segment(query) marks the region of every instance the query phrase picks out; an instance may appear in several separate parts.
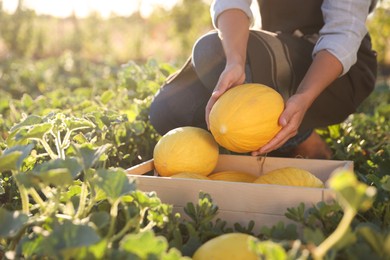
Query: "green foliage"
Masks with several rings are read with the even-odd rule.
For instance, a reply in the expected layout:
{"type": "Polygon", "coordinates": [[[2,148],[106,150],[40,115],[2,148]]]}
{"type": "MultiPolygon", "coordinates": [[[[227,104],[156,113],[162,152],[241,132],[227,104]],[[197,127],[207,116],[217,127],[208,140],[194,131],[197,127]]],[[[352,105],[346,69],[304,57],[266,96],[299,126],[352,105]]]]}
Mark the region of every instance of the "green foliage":
{"type": "Polygon", "coordinates": [[[386,59],[386,54],[390,52],[388,48],[390,37],[390,7],[388,3],[384,3],[375,9],[374,14],[369,20],[367,26],[372,38],[373,45],[374,49],[378,52],[378,62],[381,64],[385,63],[386,59]]]}
{"type": "Polygon", "coordinates": [[[93,257],[100,259],[133,255],[136,259],[168,257],[172,259],[181,259],[181,253],[175,249],[169,250],[168,241],[162,237],[155,236],[151,229],[161,226],[171,218],[175,218],[172,213],[172,206],[162,204],[155,194],[144,194],[136,190],[135,180],[128,178],[124,170],[119,168],[102,168],[108,146],[89,143],[79,144],[72,141],[73,131],[94,127],[89,121],[57,114],[46,118],[31,116],[12,128],[9,138],[18,145],[5,150],[0,157],[1,173],[10,173],[18,188],[21,202],[21,210],[11,211],[0,207],[0,239],[6,257],[12,259],[23,257],[32,258],[49,257],[55,259],[81,259],[93,257]],[[37,151],[36,157],[49,157],[49,160],[28,160],[33,148],[37,151]],[[149,245],[141,248],[134,245],[134,239],[149,245]],[[43,149],[37,148],[40,143],[43,149]],[[54,150],[49,144],[56,147],[54,150]]]}
{"type": "MultiPolygon", "coordinates": [[[[18,142],[22,141],[22,136],[37,134],[46,127],[51,127],[52,116],[57,112],[77,118],[77,124],[86,124],[90,127],[86,129],[77,127],[71,131],[73,137],[78,143],[91,142],[101,145],[110,143],[111,147],[107,155],[110,159],[106,162],[110,166],[120,166],[125,168],[151,158],[151,153],[158,137],[153,128],[148,123],[148,110],[152,97],[168,74],[172,73],[173,68],[166,64],[159,65],[154,61],[150,61],[141,67],[132,61],[119,69],[109,65],[100,65],[85,61],[70,54],[66,54],[56,62],[50,59],[33,63],[29,62],[29,66],[22,66],[23,60],[6,62],[1,68],[5,76],[0,81],[4,95],[0,102],[0,107],[3,123],[0,127],[1,135],[5,139],[9,134],[17,136],[18,142]],[[19,123],[20,119],[26,125],[32,120],[38,121],[30,123],[35,125],[8,132],[14,124],[19,123]],[[33,116],[25,116],[33,113],[33,116]]],[[[69,141],[69,133],[54,131],[53,134],[63,134],[61,142],[65,146],[69,141]]],[[[75,119],[63,124],[76,124],[75,119]]]]}

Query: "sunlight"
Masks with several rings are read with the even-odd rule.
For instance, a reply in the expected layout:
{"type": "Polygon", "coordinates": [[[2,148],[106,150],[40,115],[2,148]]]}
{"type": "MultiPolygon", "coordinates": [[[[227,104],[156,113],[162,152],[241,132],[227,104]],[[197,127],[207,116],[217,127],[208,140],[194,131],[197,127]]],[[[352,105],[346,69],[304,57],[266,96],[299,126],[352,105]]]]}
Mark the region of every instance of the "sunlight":
{"type": "MultiPolygon", "coordinates": [[[[168,9],[174,6],[178,0],[126,0],[128,1],[120,0],[66,0],[68,1],[60,0],[25,0],[24,2],[26,6],[35,10],[39,14],[46,14],[61,17],[67,17],[74,11],[77,16],[82,17],[87,17],[90,13],[95,11],[101,14],[102,17],[108,17],[113,13],[124,16],[129,15],[140,9],[141,16],[147,17],[153,11],[154,7],[159,6],[168,9]]],[[[16,8],[18,1],[12,0],[3,0],[3,5],[4,9],[12,13],[16,8]]]]}

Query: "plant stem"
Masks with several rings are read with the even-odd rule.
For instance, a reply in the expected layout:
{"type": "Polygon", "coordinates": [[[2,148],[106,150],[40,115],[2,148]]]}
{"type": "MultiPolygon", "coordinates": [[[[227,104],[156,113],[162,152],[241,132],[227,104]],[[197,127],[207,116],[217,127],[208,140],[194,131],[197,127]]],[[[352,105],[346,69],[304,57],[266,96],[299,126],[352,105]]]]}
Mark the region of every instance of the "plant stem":
{"type": "Polygon", "coordinates": [[[22,212],[28,215],[29,213],[29,202],[28,193],[25,187],[17,183],[18,188],[19,190],[22,206],[22,212]]]}
{"type": "Polygon", "coordinates": [[[120,197],[119,199],[115,200],[112,205],[110,210],[110,214],[111,218],[109,230],[106,237],[108,241],[109,239],[114,234],[115,230],[116,216],[117,218],[118,212],[118,206],[121,200],[120,201],[120,197]]]}
{"type": "MultiPolygon", "coordinates": [[[[17,181],[16,182],[16,186],[18,187],[20,196],[20,199],[22,203],[22,212],[28,215],[30,213],[30,209],[28,199],[28,193],[26,188],[17,181]]],[[[13,171],[12,170],[12,174],[15,178],[16,173],[13,171]]]]}
{"type": "Polygon", "coordinates": [[[56,143],[58,154],[61,159],[65,159],[65,155],[63,150],[62,147],[61,138],[60,131],[57,131],[55,141],[56,139],[56,143]]]}
{"type": "Polygon", "coordinates": [[[345,210],[344,215],[336,229],[332,234],[321,243],[318,247],[314,249],[313,254],[313,256],[315,260],[319,260],[323,259],[326,254],[345,234],[350,226],[351,223],[357,212],[352,208],[348,206],[345,210]]]}
{"type": "Polygon", "coordinates": [[[40,205],[41,211],[44,210],[45,206],[45,203],[44,202],[38,193],[35,189],[36,188],[30,188],[29,191],[30,194],[34,200],[34,201],[40,205]]]}
{"type": "Polygon", "coordinates": [[[123,227],[121,231],[116,234],[112,236],[111,241],[114,242],[122,238],[131,227],[135,224],[139,222],[139,218],[135,217],[131,219],[130,218],[129,214],[127,210],[125,210],[126,222],[125,226],[123,227]]]}
{"type": "Polygon", "coordinates": [[[75,216],[75,218],[79,218],[83,216],[84,214],[84,213],[86,202],[88,192],[88,188],[86,182],[82,182],[80,197],[79,206],[77,212],[75,216]]]}
{"type": "Polygon", "coordinates": [[[39,141],[45,149],[49,155],[52,160],[53,158],[53,160],[58,158],[58,154],[57,156],[50,147],[48,143],[43,139],[38,139],[39,141]]]}

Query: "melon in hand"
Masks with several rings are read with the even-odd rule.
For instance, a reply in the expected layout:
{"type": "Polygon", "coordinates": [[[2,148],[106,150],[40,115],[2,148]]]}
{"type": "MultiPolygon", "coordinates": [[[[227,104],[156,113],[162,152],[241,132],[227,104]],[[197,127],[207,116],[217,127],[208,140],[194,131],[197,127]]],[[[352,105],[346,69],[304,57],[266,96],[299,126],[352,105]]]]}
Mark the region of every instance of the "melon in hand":
{"type": "Polygon", "coordinates": [[[223,147],[233,152],[242,153],[256,151],[270,141],[279,131],[281,127],[278,123],[279,118],[284,108],[284,101],[281,95],[273,89],[267,86],[260,84],[243,84],[230,89],[221,96],[214,105],[209,116],[210,130],[217,142],[223,147]]]}

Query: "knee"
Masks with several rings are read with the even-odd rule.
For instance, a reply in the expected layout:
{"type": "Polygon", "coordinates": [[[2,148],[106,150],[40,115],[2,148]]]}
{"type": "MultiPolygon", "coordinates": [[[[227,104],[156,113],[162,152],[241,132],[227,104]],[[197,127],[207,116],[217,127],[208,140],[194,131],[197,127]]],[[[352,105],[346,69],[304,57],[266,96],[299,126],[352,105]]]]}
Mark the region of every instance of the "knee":
{"type": "Polygon", "coordinates": [[[213,32],[200,37],[194,45],[192,52],[193,65],[196,72],[199,78],[202,82],[205,87],[212,91],[218,81],[220,75],[225,68],[226,60],[222,44],[216,32],[213,32]]]}

